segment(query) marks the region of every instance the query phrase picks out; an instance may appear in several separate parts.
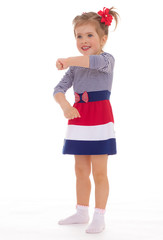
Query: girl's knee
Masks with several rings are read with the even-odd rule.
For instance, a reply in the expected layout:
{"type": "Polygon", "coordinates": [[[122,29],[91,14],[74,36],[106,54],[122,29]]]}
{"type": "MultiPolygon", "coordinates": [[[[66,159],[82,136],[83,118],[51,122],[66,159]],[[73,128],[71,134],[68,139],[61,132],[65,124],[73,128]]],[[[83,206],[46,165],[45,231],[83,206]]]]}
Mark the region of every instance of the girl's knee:
{"type": "Polygon", "coordinates": [[[76,164],[75,168],[75,172],[77,177],[80,178],[85,178],[89,177],[91,172],[91,168],[88,166],[86,167],[82,166],[84,167],[78,166],[76,164]]]}
{"type": "Polygon", "coordinates": [[[106,178],[107,176],[107,164],[108,156],[106,155],[97,155],[93,156],[92,154],[91,158],[92,162],[92,172],[94,180],[100,181],[106,178]]]}
{"type": "Polygon", "coordinates": [[[91,170],[91,164],[90,159],[84,156],[83,155],[83,159],[80,155],[80,157],[76,157],[75,160],[76,160],[75,163],[75,172],[77,177],[80,178],[86,178],[90,176],[91,170]]]}
{"type": "Polygon", "coordinates": [[[106,180],[107,180],[107,175],[106,171],[93,171],[93,177],[94,181],[100,183],[98,182],[102,182],[106,180]]]}

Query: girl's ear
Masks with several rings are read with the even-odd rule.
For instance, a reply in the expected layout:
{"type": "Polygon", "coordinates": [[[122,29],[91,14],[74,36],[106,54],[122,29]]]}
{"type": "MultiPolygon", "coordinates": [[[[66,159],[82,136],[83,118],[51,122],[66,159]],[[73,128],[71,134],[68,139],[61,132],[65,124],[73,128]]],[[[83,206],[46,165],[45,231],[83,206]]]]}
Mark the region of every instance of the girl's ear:
{"type": "Polygon", "coordinates": [[[105,45],[106,42],[108,37],[107,35],[104,35],[101,40],[102,45],[105,45]]]}

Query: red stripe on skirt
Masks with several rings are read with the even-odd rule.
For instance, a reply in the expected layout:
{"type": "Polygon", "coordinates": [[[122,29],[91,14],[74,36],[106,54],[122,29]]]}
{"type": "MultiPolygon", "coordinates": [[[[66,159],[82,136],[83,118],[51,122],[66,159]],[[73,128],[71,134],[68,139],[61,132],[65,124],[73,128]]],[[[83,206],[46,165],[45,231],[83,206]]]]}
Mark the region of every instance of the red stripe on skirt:
{"type": "Polygon", "coordinates": [[[114,124],[114,119],[112,111],[112,108],[109,100],[102,100],[104,101],[99,101],[83,103],[74,103],[73,107],[75,107],[79,112],[81,116],[81,118],[78,118],[72,119],[68,121],[68,125],[78,125],[89,126],[105,124],[109,122],[113,122],[114,124]]]}

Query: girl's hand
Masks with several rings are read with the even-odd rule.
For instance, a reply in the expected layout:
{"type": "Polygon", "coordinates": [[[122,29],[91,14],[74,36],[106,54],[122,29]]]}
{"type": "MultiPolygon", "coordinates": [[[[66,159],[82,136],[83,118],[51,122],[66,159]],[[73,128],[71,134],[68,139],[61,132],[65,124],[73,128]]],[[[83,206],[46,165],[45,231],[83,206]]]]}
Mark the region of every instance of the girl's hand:
{"type": "Polygon", "coordinates": [[[80,114],[76,108],[71,106],[69,106],[63,109],[64,115],[67,119],[72,119],[80,117],[79,118],[81,117],[80,114]]]}
{"type": "Polygon", "coordinates": [[[68,59],[66,58],[59,58],[56,62],[56,66],[58,70],[63,70],[68,68],[69,67],[68,63],[68,59]]]}
{"type": "Polygon", "coordinates": [[[61,63],[57,60],[56,65],[56,66],[58,70],[63,70],[63,67],[61,63]]]}

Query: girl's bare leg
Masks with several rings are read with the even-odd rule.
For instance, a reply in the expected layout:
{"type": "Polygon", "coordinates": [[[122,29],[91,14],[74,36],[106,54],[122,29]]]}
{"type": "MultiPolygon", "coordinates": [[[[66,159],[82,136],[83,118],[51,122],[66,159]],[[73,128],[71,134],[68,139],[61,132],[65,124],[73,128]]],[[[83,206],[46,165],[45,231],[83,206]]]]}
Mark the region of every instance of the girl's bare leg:
{"type": "Polygon", "coordinates": [[[108,155],[93,155],[91,156],[92,166],[92,171],[95,184],[95,208],[98,208],[105,209],[107,202],[107,201],[109,194],[109,183],[107,175],[107,165],[108,155]]]}
{"type": "Polygon", "coordinates": [[[105,209],[106,206],[109,193],[109,184],[107,176],[107,163],[108,155],[92,155],[91,158],[92,164],[92,168],[93,176],[95,184],[95,209],[92,221],[91,223],[86,230],[87,233],[99,233],[103,231],[105,227],[105,223],[104,219],[105,209]]]}
{"type": "Polygon", "coordinates": [[[76,182],[76,187],[77,203],[78,205],[82,205],[89,206],[89,202],[91,189],[91,182],[89,177],[91,172],[91,156],[89,155],[75,155],[75,164],[76,182]]]}
{"type": "Polygon", "coordinates": [[[90,156],[80,155],[75,155],[75,164],[76,182],[76,186],[77,204],[76,208],[77,212],[73,215],[71,215],[71,216],[59,221],[58,223],[62,225],[75,224],[88,223],[89,219],[89,215],[88,210],[89,202],[91,187],[91,183],[89,177],[91,170],[91,163],[90,156]]]}

